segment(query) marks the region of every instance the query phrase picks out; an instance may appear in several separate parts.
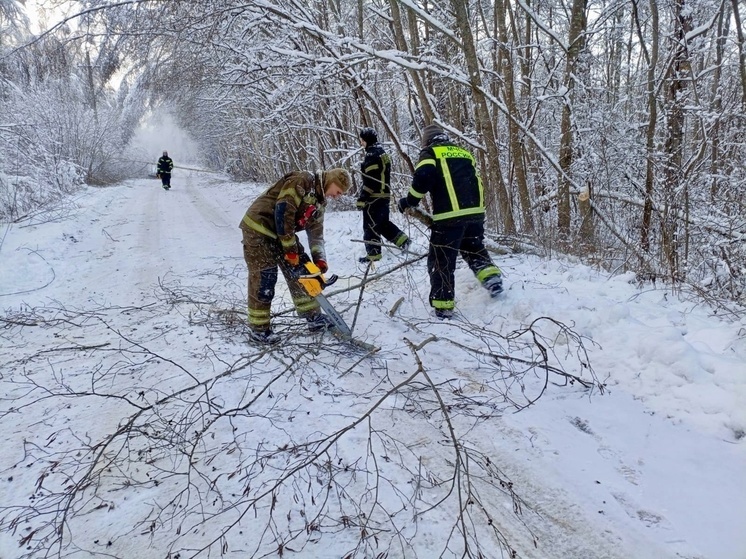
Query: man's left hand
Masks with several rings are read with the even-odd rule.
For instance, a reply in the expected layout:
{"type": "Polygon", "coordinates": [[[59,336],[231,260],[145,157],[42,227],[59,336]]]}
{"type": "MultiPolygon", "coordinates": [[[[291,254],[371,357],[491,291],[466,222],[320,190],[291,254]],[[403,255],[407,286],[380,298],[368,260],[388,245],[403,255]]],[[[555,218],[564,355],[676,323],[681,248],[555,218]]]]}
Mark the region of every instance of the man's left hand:
{"type": "Polygon", "coordinates": [[[326,273],[328,270],[328,265],[327,263],[324,259],[318,258],[313,261],[322,273],[326,273]]]}

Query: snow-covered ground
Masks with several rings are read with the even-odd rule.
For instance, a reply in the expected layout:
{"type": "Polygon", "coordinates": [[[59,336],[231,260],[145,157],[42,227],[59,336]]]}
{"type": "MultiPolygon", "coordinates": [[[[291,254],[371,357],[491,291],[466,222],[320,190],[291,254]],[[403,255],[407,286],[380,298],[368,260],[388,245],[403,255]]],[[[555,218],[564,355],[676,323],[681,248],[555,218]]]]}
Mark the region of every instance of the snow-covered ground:
{"type": "Polygon", "coordinates": [[[384,260],[371,270],[357,311],[363,274],[360,213],[331,209],[325,220],[330,272],[341,276],[328,295],[360,339],[380,349],[369,356],[328,335],[309,335],[291,312],[284,280],[278,281],[275,328],[288,342],[270,351],[247,343],[244,321],[246,272],[237,225],[261,185],[232,184],[213,175],[176,169],[170,193],[145,178],[110,188],[85,190],[74,208],[50,222],[4,226],[0,249],[0,434],[0,559],[45,556],[38,544],[60,538],[64,557],[176,558],[209,556],[356,557],[461,557],[467,545],[474,557],[509,557],[508,546],[524,559],[746,559],[746,319],[725,315],[663,286],[637,285],[632,275],[611,276],[583,265],[519,254],[494,256],[505,275],[506,292],[492,301],[461,261],[457,274],[457,321],[439,322],[430,317],[425,262],[426,232],[398,215],[394,217],[414,238],[414,255],[384,249],[384,260]],[[52,521],[63,528],[61,536],[49,530],[52,521]]]}

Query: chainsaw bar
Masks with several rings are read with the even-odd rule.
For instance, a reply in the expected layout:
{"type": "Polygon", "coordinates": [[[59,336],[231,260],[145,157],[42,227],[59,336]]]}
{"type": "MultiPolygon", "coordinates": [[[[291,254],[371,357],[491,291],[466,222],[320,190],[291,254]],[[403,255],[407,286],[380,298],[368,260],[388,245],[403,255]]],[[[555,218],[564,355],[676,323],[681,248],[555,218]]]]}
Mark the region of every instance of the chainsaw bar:
{"type": "Polygon", "coordinates": [[[338,338],[355,347],[371,354],[378,352],[379,348],[356,339],[352,335],[352,331],[345,321],[321,292],[326,287],[333,284],[339,279],[337,275],[331,275],[327,278],[314,263],[309,262],[304,264],[304,268],[307,273],[298,276],[298,281],[305,291],[318,302],[320,307],[331,323],[332,327],[329,331],[338,338]]]}
{"type": "Polygon", "coordinates": [[[329,302],[323,294],[318,294],[315,298],[318,302],[321,308],[331,321],[336,329],[345,337],[350,338],[352,335],[352,331],[341,316],[329,302]]]}
{"type": "Polygon", "coordinates": [[[351,338],[352,334],[351,330],[342,317],[334,308],[322,293],[324,288],[335,283],[338,279],[338,275],[332,275],[326,278],[317,266],[311,262],[307,262],[303,266],[308,273],[304,274],[298,276],[298,281],[307,293],[317,301],[324,312],[328,317],[337,331],[344,337],[351,338]]]}

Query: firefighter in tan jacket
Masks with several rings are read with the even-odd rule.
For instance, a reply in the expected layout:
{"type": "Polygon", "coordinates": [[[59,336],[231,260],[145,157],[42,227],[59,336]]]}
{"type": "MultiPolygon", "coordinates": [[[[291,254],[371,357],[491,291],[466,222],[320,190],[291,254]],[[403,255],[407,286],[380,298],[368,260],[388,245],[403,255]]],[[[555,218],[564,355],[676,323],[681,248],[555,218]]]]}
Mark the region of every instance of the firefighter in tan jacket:
{"type": "Polygon", "coordinates": [[[278,266],[285,277],[298,315],[309,320],[309,329],[314,331],[331,327],[328,318],[321,313],[318,302],[307,294],[297,281],[298,266],[309,260],[296,234],[305,229],[313,262],[324,272],[328,270],[324,246],[323,218],[327,198],[337,198],[348,191],[351,182],[347,170],[336,168],[317,172],[296,171],[288,173],[255,200],[248,209],[239,226],[242,230],[244,258],[248,267],[248,317],[251,339],[263,343],[276,343],[280,338],[273,333],[270,325],[271,305],[278,276],[278,266]]]}

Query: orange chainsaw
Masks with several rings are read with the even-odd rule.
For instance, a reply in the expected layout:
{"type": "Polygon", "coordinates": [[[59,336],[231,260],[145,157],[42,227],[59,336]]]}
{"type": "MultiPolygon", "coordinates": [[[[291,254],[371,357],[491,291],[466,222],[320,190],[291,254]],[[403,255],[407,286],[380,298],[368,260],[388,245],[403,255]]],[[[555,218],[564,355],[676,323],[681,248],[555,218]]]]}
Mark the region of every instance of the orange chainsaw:
{"type": "Polygon", "coordinates": [[[331,321],[338,333],[345,337],[350,338],[352,335],[352,331],[338,312],[333,307],[322,293],[324,288],[336,282],[339,276],[335,275],[331,275],[327,279],[315,263],[309,261],[303,264],[306,273],[301,272],[297,279],[300,284],[309,295],[317,300],[321,308],[331,321]]]}

